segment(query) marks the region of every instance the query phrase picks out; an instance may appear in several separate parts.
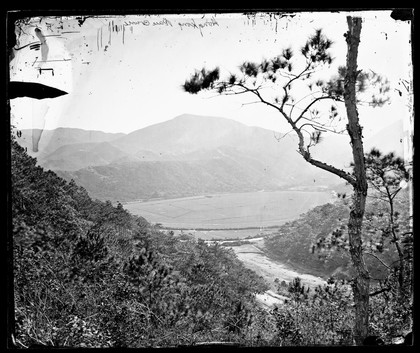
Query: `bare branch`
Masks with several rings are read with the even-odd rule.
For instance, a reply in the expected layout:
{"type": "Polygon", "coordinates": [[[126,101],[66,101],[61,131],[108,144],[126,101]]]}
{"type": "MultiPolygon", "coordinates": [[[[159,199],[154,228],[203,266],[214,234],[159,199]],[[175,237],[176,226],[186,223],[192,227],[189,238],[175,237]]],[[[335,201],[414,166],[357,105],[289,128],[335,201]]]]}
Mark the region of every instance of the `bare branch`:
{"type": "Polygon", "coordinates": [[[275,131],[274,134],[274,138],[278,141],[279,141],[284,138],[289,134],[295,130],[292,129],[290,130],[281,136],[277,137],[275,134],[275,131]]]}
{"type": "MultiPolygon", "coordinates": [[[[252,93],[258,97],[262,103],[263,103],[274,108],[278,111],[282,112],[281,107],[278,107],[274,104],[265,100],[261,95],[261,94],[257,89],[253,89],[246,86],[242,84],[236,84],[239,86],[243,88],[248,92],[252,93]]],[[[289,122],[291,120],[287,117],[288,116],[283,114],[283,116],[285,116],[287,121],[289,122]]]]}
{"type": "Polygon", "coordinates": [[[286,84],[284,84],[282,88],[285,93],[285,96],[282,103],[281,108],[282,109],[283,109],[285,104],[287,101],[289,97],[289,92],[291,83],[296,80],[300,78],[301,76],[305,74],[309,74],[309,72],[307,72],[309,69],[311,65],[309,62],[306,67],[302,70],[302,72],[297,75],[289,80],[286,84]]]}
{"type": "Polygon", "coordinates": [[[296,77],[297,75],[290,72],[285,71],[283,72],[279,70],[278,73],[279,75],[283,77],[291,79],[289,78],[291,77],[296,77]]]}
{"type": "Polygon", "coordinates": [[[323,96],[316,98],[304,108],[300,115],[299,116],[294,122],[296,124],[303,116],[309,109],[309,108],[317,102],[324,99],[334,99],[332,100],[336,99],[332,97],[328,95],[329,96],[323,96]]]}
{"type": "MultiPolygon", "coordinates": [[[[305,129],[299,128],[299,130],[307,133],[310,139],[311,136],[311,133],[309,131],[305,129]]],[[[299,150],[298,152],[300,153],[299,150]]]]}
{"type": "Polygon", "coordinates": [[[304,123],[304,124],[300,126],[300,130],[301,129],[305,126],[310,126],[316,130],[318,130],[324,132],[328,131],[329,130],[324,130],[324,128],[319,126],[315,123],[311,122],[312,123],[307,122],[309,123],[304,123]]]}
{"type": "MultiPolygon", "coordinates": [[[[317,92],[312,92],[306,95],[293,104],[289,115],[290,115],[291,118],[292,116],[293,110],[296,106],[297,109],[299,109],[303,110],[303,108],[301,108],[297,107],[297,103],[298,104],[302,101],[308,97],[312,95],[313,96],[317,93],[322,93],[322,91],[315,91],[317,92]]],[[[315,100],[315,97],[314,98],[315,100]]]]}
{"type": "MultiPolygon", "coordinates": [[[[280,112],[289,124],[297,134],[299,139],[299,148],[298,152],[303,156],[306,161],[315,166],[336,175],[350,183],[351,185],[355,185],[356,181],[352,175],[344,171],[333,166],[315,159],[313,159],[308,150],[305,149],[304,144],[304,138],[301,130],[297,126],[295,122],[283,111],[282,107],[278,107],[271,103],[264,100],[258,91],[251,91],[256,95],[257,95],[262,102],[268,105],[273,107],[280,112]]],[[[329,97],[323,97],[326,98],[331,98],[329,97]]]]}
{"type": "Polygon", "coordinates": [[[368,198],[377,199],[383,201],[385,201],[386,203],[387,199],[379,196],[368,194],[367,196],[368,198]]]}
{"type": "Polygon", "coordinates": [[[346,131],[345,129],[341,130],[330,129],[330,126],[326,126],[325,124],[319,123],[305,117],[302,117],[302,119],[304,119],[310,122],[311,123],[306,123],[300,126],[302,127],[305,125],[311,125],[316,129],[322,131],[327,131],[332,133],[341,134],[345,131],[346,131]]]}
{"type": "Polygon", "coordinates": [[[286,87],[290,86],[290,84],[294,81],[298,79],[303,75],[305,74],[309,74],[315,71],[313,70],[309,70],[311,63],[308,63],[306,67],[304,68],[302,72],[297,75],[293,78],[289,80],[289,82],[284,86],[286,87]]]}
{"type": "Polygon", "coordinates": [[[375,254],[371,252],[365,251],[364,250],[364,254],[369,255],[375,258],[376,259],[384,266],[388,269],[390,269],[390,266],[388,265],[381,259],[375,254]]]}
{"type": "Polygon", "coordinates": [[[387,287],[383,288],[379,290],[369,294],[369,296],[375,296],[384,292],[389,291],[393,288],[390,287],[387,287]]]}

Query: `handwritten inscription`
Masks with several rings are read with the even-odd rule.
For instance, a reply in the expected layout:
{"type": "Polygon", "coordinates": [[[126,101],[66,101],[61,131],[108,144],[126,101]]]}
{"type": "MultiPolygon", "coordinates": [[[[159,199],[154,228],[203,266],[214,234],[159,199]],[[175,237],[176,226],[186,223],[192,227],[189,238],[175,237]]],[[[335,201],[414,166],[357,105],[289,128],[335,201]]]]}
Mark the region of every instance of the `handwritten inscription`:
{"type": "Polygon", "coordinates": [[[203,36],[202,28],[207,27],[219,26],[218,22],[216,21],[214,17],[213,17],[209,20],[204,21],[206,22],[200,22],[196,23],[194,19],[190,19],[192,20],[188,22],[178,22],[179,27],[182,29],[187,27],[197,29],[200,31],[201,36],[203,36]]]}
{"type": "Polygon", "coordinates": [[[220,26],[213,16],[211,19],[207,19],[204,21],[196,21],[195,19],[191,19],[186,21],[181,21],[173,22],[166,18],[164,18],[157,20],[150,20],[146,19],[131,21],[133,20],[125,21],[123,26],[161,26],[179,28],[182,30],[186,28],[196,29],[200,31],[201,36],[203,36],[202,28],[209,27],[220,26]]]}
{"type": "Polygon", "coordinates": [[[172,23],[168,19],[164,18],[161,20],[152,22],[152,25],[155,26],[168,26],[172,27],[172,23]]]}

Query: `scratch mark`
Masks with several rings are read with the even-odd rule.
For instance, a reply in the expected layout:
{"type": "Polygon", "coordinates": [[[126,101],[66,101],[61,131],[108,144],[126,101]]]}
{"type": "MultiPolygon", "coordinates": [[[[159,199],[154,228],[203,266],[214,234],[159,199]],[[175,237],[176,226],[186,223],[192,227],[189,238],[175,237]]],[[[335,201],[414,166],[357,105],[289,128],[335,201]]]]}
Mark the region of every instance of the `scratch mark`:
{"type": "Polygon", "coordinates": [[[42,32],[39,28],[35,28],[35,33],[36,35],[39,39],[41,43],[40,48],[41,46],[41,56],[43,61],[46,61],[48,56],[49,48],[46,42],[46,39],[42,32]]]}
{"type": "MultiPolygon", "coordinates": [[[[47,29],[47,30],[52,31],[52,28],[53,24],[51,23],[46,22],[45,25],[46,23],[47,29]]],[[[40,22],[41,24],[41,21],[40,22]]]]}
{"type": "Polygon", "coordinates": [[[69,61],[72,59],[70,58],[66,58],[64,59],[58,59],[48,60],[44,60],[38,61],[39,63],[52,62],[56,62],[69,61]]]}
{"type": "Polygon", "coordinates": [[[109,44],[111,44],[111,34],[112,30],[111,26],[111,22],[109,22],[109,27],[108,25],[109,29],[108,27],[109,35],[108,45],[109,44]]]}

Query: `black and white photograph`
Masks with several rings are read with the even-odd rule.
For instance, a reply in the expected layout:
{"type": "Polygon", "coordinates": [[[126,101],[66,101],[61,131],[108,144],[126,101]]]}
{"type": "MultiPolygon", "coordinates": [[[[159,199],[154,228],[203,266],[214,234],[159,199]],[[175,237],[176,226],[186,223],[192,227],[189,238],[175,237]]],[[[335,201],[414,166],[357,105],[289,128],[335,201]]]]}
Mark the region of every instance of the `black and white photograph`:
{"type": "Polygon", "coordinates": [[[414,344],[413,160],[414,122],[413,54],[414,8],[378,9],[285,10],[277,9],[248,11],[206,10],[114,11],[8,11],[7,21],[8,174],[8,220],[7,339],[9,348],[176,348],[410,346],[414,344]]]}

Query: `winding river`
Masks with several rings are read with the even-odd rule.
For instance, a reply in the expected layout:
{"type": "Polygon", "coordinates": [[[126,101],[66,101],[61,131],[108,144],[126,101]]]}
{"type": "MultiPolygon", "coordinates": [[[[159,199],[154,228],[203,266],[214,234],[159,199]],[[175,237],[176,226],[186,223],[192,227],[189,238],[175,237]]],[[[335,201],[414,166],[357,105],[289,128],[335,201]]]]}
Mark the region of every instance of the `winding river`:
{"type": "Polygon", "coordinates": [[[233,246],[231,247],[235,252],[238,257],[246,267],[254,271],[265,279],[270,286],[270,289],[263,294],[257,295],[257,301],[264,306],[269,308],[275,304],[280,304],[284,302],[285,297],[281,296],[276,293],[276,286],[274,282],[277,278],[280,282],[285,281],[286,283],[291,282],[294,278],[299,277],[305,286],[309,286],[312,290],[319,285],[323,285],[327,282],[319,277],[308,274],[303,274],[298,272],[286,264],[271,259],[266,256],[264,252],[264,239],[260,237],[258,238],[246,239],[252,243],[239,246],[233,246]]]}

